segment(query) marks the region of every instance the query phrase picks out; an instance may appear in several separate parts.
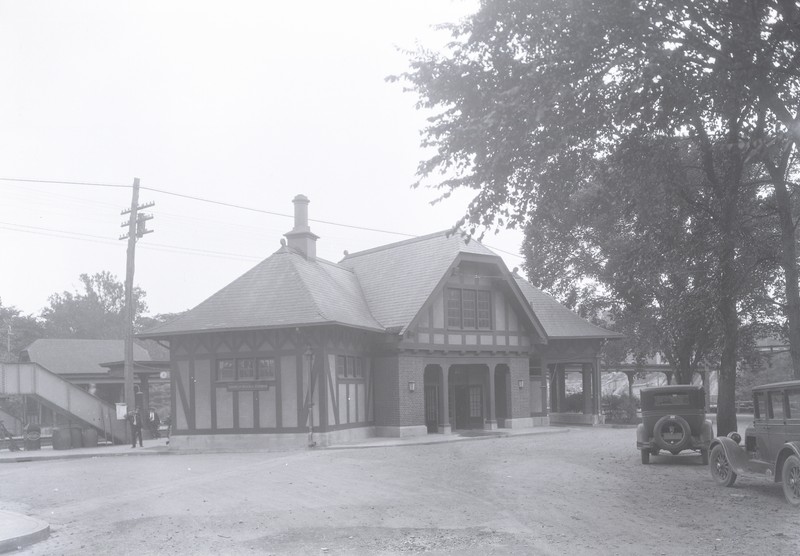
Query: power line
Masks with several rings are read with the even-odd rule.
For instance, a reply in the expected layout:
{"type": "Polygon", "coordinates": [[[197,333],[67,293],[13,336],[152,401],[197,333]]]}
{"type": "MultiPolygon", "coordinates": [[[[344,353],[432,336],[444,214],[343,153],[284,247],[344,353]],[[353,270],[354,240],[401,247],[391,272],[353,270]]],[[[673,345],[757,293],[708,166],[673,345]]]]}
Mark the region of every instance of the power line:
{"type": "MultiPolygon", "coordinates": [[[[191,200],[253,212],[292,219],[294,215],[230,203],[184,194],[177,193],[153,187],[140,186],[140,189],[191,200]]],[[[131,188],[133,185],[121,184],[114,184],[95,182],[29,179],[0,177],[0,181],[52,184],[75,185],[120,188],[131,188]]],[[[382,233],[411,238],[418,237],[413,234],[336,222],[325,220],[309,218],[309,221],[329,225],[364,231],[382,233]]],[[[483,245],[501,253],[523,259],[523,256],[484,243],[483,245]]]]}
{"type": "Polygon", "coordinates": [[[128,188],[132,187],[131,185],[119,184],[113,184],[93,182],[79,182],[73,181],[51,180],[30,179],[18,178],[10,178],[0,177],[0,181],[20,182],[33,183],[54,184],[77,185],[120,188],[128,188]]]}

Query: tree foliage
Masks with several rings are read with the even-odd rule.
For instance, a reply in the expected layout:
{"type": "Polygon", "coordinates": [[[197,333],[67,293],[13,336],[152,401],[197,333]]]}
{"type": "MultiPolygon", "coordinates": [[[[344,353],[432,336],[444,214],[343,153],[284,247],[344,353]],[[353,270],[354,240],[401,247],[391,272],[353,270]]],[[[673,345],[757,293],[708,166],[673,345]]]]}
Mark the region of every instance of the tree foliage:
{"type": "Polygon", "coordinates": [[[4,306],[0,299],[0,329],[3,333],[0,337],[0,362],[14,362],[18,361],[20,351],[26,347],[35,340],[43,336],[44,332],[41,324],[33,315],[24,315],[13,306],[4,306]]]}
{"type": "MultiPolygon", "coordinates": [[[[736,428],[734,406],[737,353],[741,326],[765,286],[775,284],[768,257],[758,257],[754,245],[765,238],[757,220],[764,200],[774,196],[777,211],[790,210],[790,198],[781,195],[797,137],[800,17],[796,3],[790,1],[738,0],[714,2],[639,0],[485,0],[476,15],[449,29],[454,39],[446,53],[420,51],[411,58],[411,70],[402,76],[419,95],[419,106],[433,111],[422,142],[435,153],[419,165],[420,183],[439,188],[445,196],[452,189],[466,187],[476,191],[462,223],[474,233],[491,226],[517,225],[526,227],[529,276],[535,280],[558,274],[562,283],[604,276],[627,309],[644,311],[642,324],[652,317],[660,324],[669,319],[676,332],[693,326],[719,336],[720,382],[718,427],[722,434],[736,428]],[[639,212],[633,215],[612,213],[615,223],[632,225],[628,243],[622,230],[595,242],[596,221],[581,227],[580,210],[606,184],[618,156],[635,155],[635,141],[644,141],[642,168],[653,172],[652,145],[679,149],[680,172],[685,172],[690,188],[682,188],[677,175],[662,187],[648,188],[649,202],[606,207],[610,212],[627,208],[639,212]],[[652,217],[666,228],[660,235],[655,227],[635,228],[652,217]],[[657,306],[662,314],[648,314],[647,307],[657,306]]],[[[792,237],[774,252],[783,257],[787,304],[791,309],[794,260],[786,261],[792,237]]],[[[779,228],[784,238],[792,221],[783,216],[779,228]]],[[[667,333],[676,350],[684,339],[667,333]]]]}
{"type": "MultiPolygon", "coordinates": [[[[80,274],[80,280],[83,291],[67,292],[53,294],[49,300],[49,306],[42,311],[41,316],[45,336],[51,338],[124,339],[127,330],[125,310],[125,285],[109,272],[103,271],[92,275],[80,274]]],[[[141,319],[147,308],[144,298],[145,294],[140,288],[134,287],[134,309],[135,321],[141,319]]]]}

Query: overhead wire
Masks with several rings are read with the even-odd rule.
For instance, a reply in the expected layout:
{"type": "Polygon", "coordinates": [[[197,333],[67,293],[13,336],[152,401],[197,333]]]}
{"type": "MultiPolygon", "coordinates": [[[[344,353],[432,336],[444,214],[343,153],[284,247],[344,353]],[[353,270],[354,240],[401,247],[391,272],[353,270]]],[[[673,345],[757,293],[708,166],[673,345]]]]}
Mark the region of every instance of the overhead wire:
{"type": "MultiPolygon", "coordinates": [[[[231,203],[190,195],[178,193],[147,186],[140,186],[140,190],[145,190],[171,196],[258,213],[288,218],[293,218],[294,215],[231,203]]],[[[119,188],[132,188],[132,184],[118,184],[95,182],[74,181],[0,177],[0,181],[13,182],[72,185],[119,188]]],[[[349,224],[319,219],[309,218],[308,221],[329,225],[364,231],[382,233],[411,238],[419,236],[402,232],[349,224]]],[[[523,259],[523,256],[484,243],[485,246],[501,253],[523,259]]]]}

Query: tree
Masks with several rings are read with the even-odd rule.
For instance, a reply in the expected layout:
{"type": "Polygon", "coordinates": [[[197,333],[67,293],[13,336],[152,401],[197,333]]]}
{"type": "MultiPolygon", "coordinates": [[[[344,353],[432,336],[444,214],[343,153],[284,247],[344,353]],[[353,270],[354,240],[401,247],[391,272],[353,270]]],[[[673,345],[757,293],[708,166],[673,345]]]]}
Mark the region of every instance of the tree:
{"type": "Polygon", "coordinates": [[[34,317],[30,315],[24,315],[13,306],[5,307],[0,299],[0,326],[3,331],[2,338],[0,342],[0,362],[18,362],[20,351],[26,347],[35,340],[43,336],[43,328],[40,322],[34,317]]]}
{"type": "MultiPolygon", "coordinates": [[[[735,429],[735,378],[742,302],[749,296],[742,241],[752,240],[744,226],[750,205],[759,202],[759,192],[753,187],[751,162],[757,159],[766,140],[781,130],[773,124],[777,108],[767,104],[771,93],[786,103],[798,102],[796,74],[797,10],[760,0],[734,0],[723,3],[698,3],[690,1],[620,0],[603,2],[543,0],[485,0],[473,18],[449,28],[454,39],[446,53],[419,51],[411,58],[411,70],[402,76],[420,96],[419,107],[433,110],[422,144],[434,150],[433,156],[419,165],[420,182],[448,191],[464,187],[477,191],[462,222],[473,232],[496,225],[547,226],[568,208],[573,196],[585,190],[598,160],[608,158],[625,138],[680,139],[687,141],[703,186],[688,201],[707,211],[711,227],[706,250],[714,258],[713,275],[708,282],[721,335],[718,428],[721,435],[735,429]],[[766,93],[761,83],[766,80],[771,86],[766,93]]],[[[556,226],[564,241],[555,243],[552,252],[568,254],[574,231],[556,226]]],[[[564,276],[580,277],[580,268],[564,268],[564,276]]],[[[784,127],[791,125],[794,111],[780,121],[784,127]]]]}
{"type": "MultiPolygon", "coordinates": [[[[84,291],[66,292],[52,295],[49,299],[49,306],[44,309],[41,314],[46,337],[59,338],[124,339],[126,332],[124,284],[109,272],[103,271],[93,275],[81,274],[80,279],[84,291]]],[[[145,294],[140,288],[134,287],[134,300],[135,320],[141,319],[148,307],[144,301],[145,294]]]]}

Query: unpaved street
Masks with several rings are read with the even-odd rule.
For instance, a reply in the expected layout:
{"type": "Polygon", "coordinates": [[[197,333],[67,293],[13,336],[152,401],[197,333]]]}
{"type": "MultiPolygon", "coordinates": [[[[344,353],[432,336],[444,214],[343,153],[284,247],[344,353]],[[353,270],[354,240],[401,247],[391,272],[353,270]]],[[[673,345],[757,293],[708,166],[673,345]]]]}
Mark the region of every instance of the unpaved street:
{"type": "Polygon", "coordinates": [[[417,446],[264,454],[222,454],[100,458],[0,465],[0,508],[36,516],[51,523],[52,537],[27,549],[28,554],[413,554],[417,553],[500,554],[750,554],[789,555],[800,551],[800,513],[786,505],[779,485],[742,477],[732,489],[716,488],[697,456],[653,457],[651,466],[640,465],[633,429],[579,428],[553,434],[417,446]]]}

